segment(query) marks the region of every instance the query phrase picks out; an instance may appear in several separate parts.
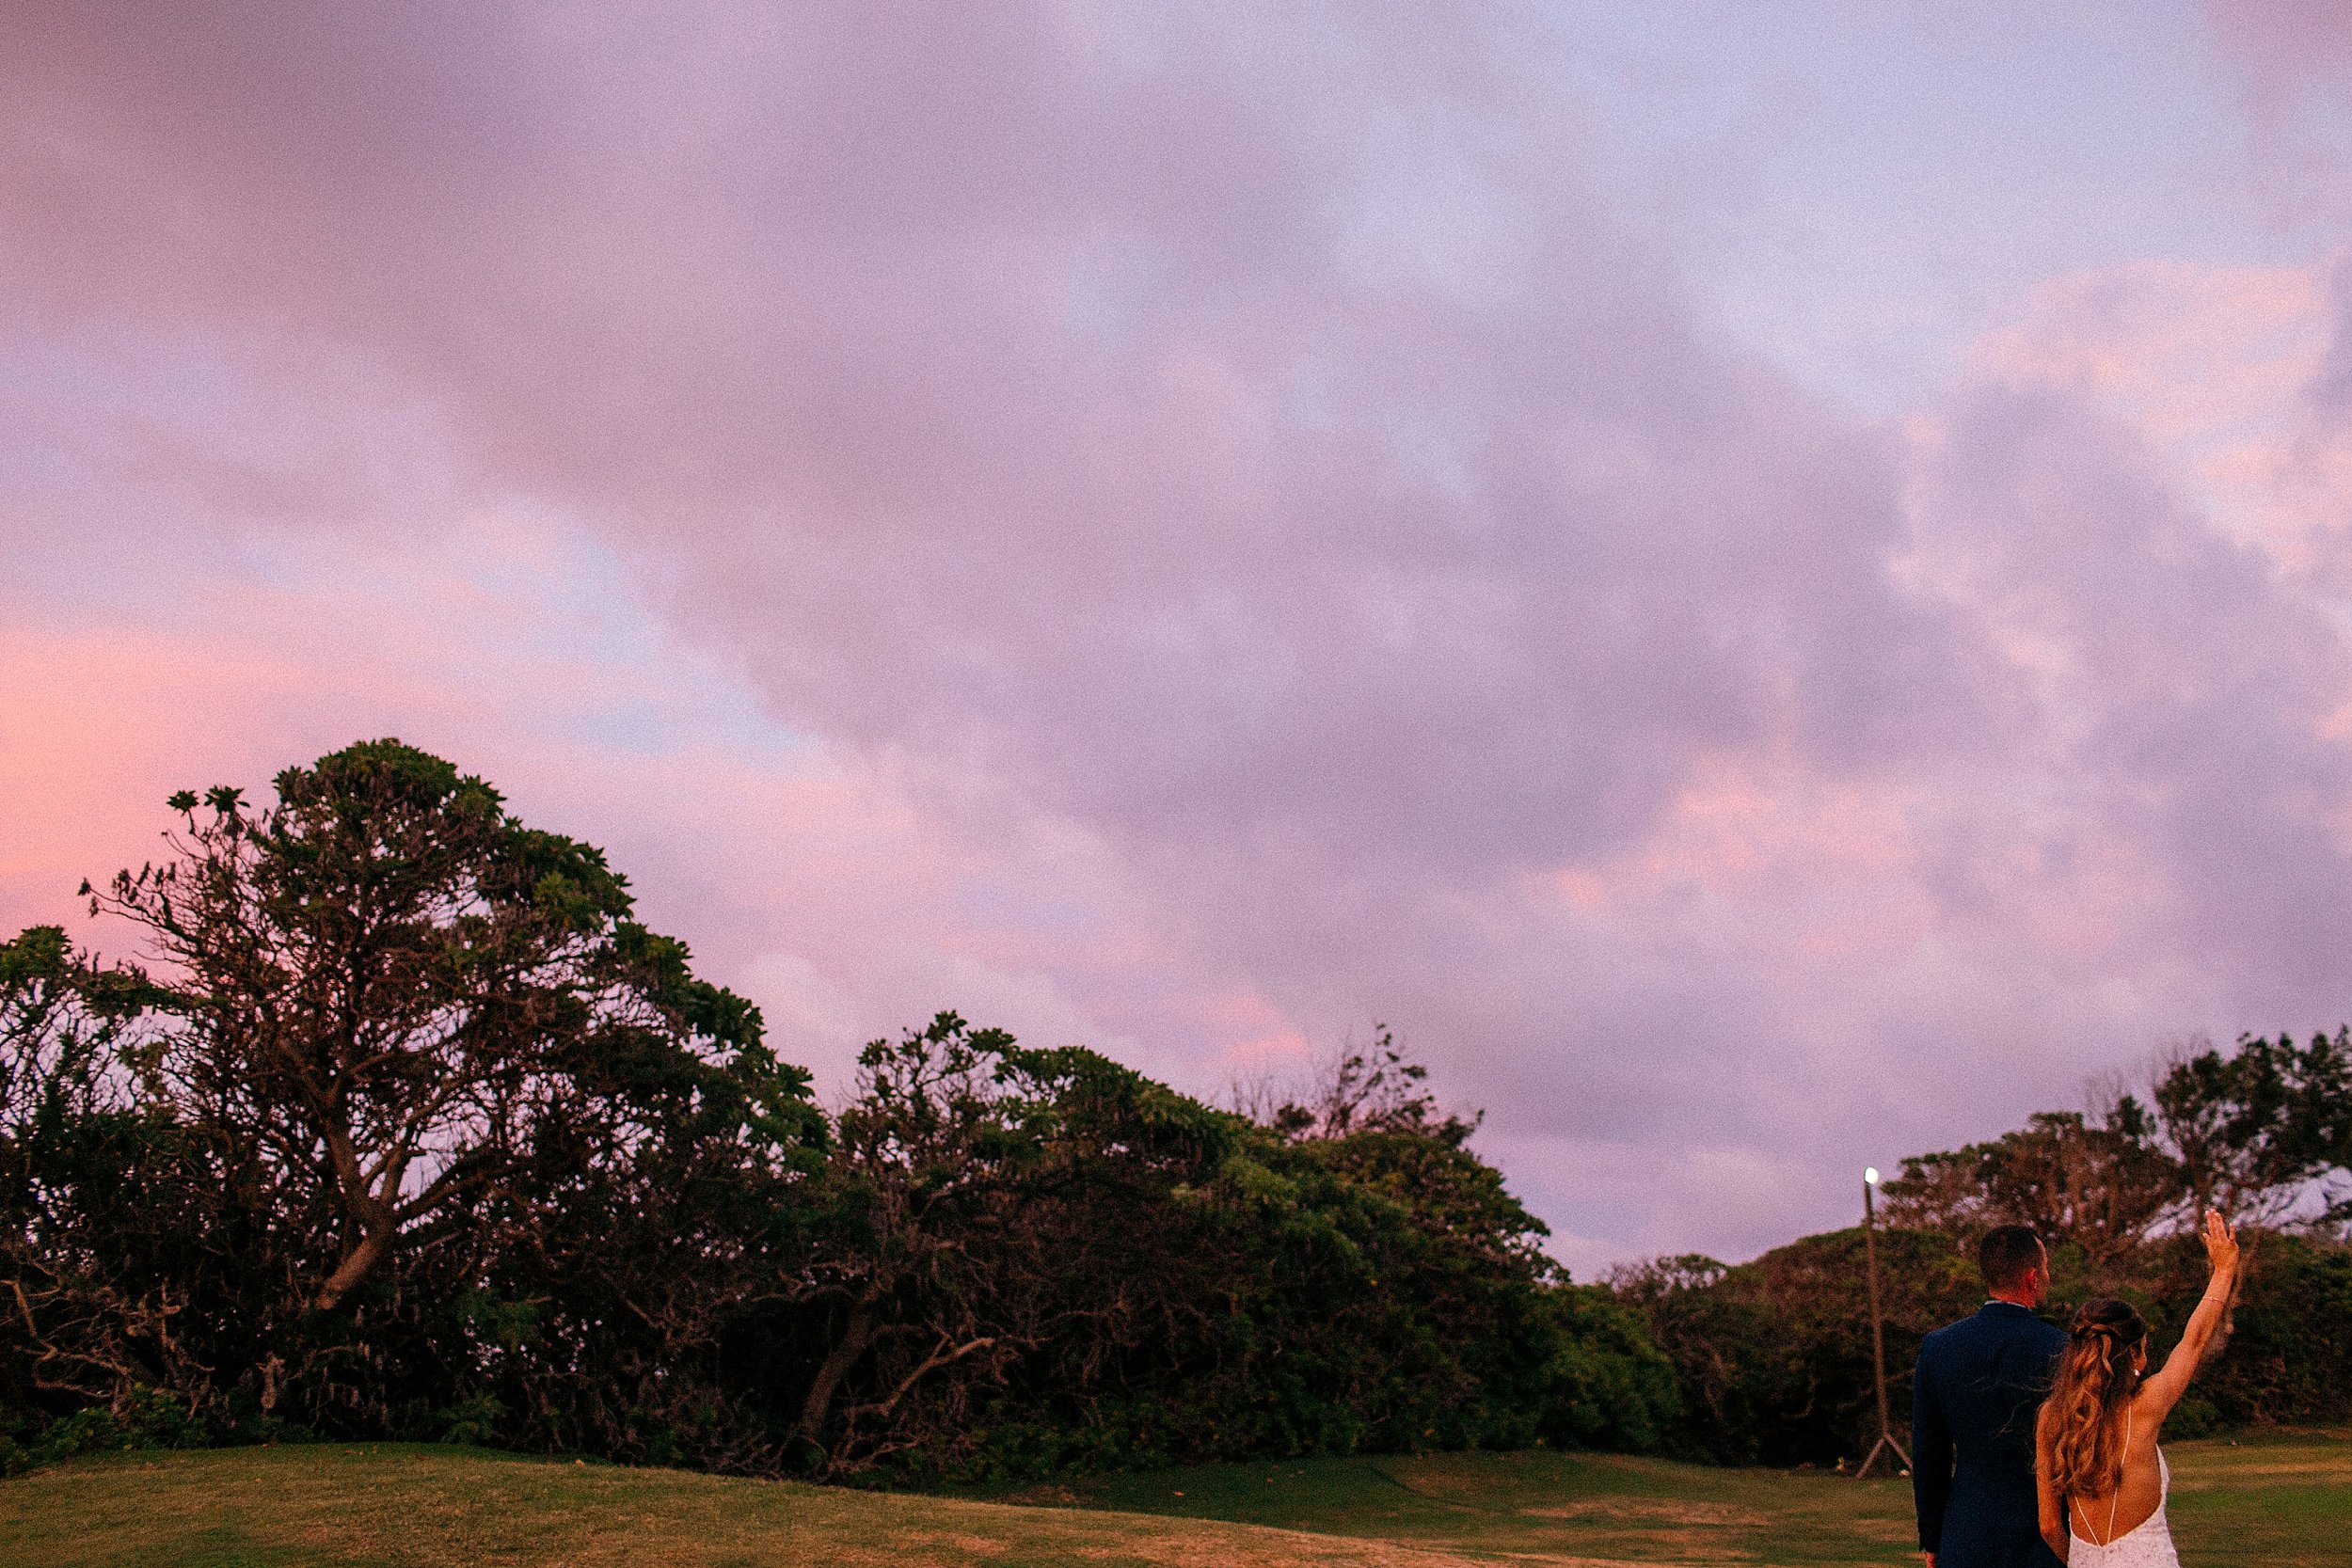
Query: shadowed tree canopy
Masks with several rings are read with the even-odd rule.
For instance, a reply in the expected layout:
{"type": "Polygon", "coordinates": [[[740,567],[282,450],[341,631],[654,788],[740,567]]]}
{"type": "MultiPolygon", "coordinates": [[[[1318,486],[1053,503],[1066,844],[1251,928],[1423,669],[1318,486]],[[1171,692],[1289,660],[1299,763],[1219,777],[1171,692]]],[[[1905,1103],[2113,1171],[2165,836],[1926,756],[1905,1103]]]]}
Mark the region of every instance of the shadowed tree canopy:
{"type": "Polygon", "coordinates": [[[1986,1143],[1904,1159],[1901,1175],[1885,1185],[1888,1224],[1972,1234],[2003,1223],[2030,1223],[2045,1239],[2074,1241],[2096,1262],[2113,1259],[2136,1247],[2178,1207],[2181,1184],[2178,1165],[2149,1141],[2146,1120],[2127,1100],[2125,1113],[2100,1124],[2078,1113],[2039,1113],[2025,1127],[1986,1143]]]}
{"type": "Polygon", "coordinates": [[[2042,1113],[1995,1140],[1906,1159],[1886,1192],[1889,1223],[1971,1235],[2001,1223],[2030,1223],[2048,1239],[2074,1243],[2095,1266],[2123,1256],[2155,1236],[2181,1230],[2210,1206],[2247,1223],[2270,1225],[2298,1211],[2344,1215],[2348,1203],[2342,1182],[2352,1171],[2352,1038],[2341,1030],[2298,1047],[2289,1037],[2243,1037],[2229,1053],[2210,1047],[2167,1058],[2153,1073],[2144,1094],[2115,1094],[2098,1113],[2042,1113]]]}
{"type": "MultiPolygon", "coordinates": [[[[138,1064],[183,1117],[323,1219],[324,1251],[300,1260],[314,1307],[335,1308],[413,1231],[479,1196],[528,1191],[516,1175],[562,1151],[583,1118],[606,1120],[614,1099],[644,1108],[722,1104],[786,1145],[819,1132],[802,1070],[777,1063],[763,1043],[756,1008],[691,974],[686,947],[636,923],[627,884],[595,847],[516,822],[490,785],[413,747],[389,739],[356,745],[278,776],[276,805],[255,811],[230,787],[171,798],[183,822],[168,861],[120,874],[90,902],[144,928],[154,967],[138,1064]]],[[[648,1132],[625,1115],[607,1131],[625,1146],[648,1132]]]]}
{"type": "MultiPolygon", "coordinates": [[[[1437,1446],[1671,1446],[1728,1460],[1791,1462],[1850,1453],[1874,1410],[1858,1233],[1813,1237],[1736,1267],[1684,1258],[1621,1274],[1613,1291],[1573,1285],[1540,1251],[1542,1232],[1385,1029],[1292,1095],[1264,1091],[1220,1111],[1082,1048],[1035,1050],[952,1013],[866,1051],[855,1092],[830,1121],[764,1043],[755,1008],[693,974],[685,947],[635,921],[628,885],[593,847],[521,825],[490,785],[397,740],[376,740],[280,773],[265,808],[228,787],[174,796],[167,856],[85,894],[143,939],[137,962],[103,962],[46,926],[0,944],[0,1469],[85,1446],[326,1435],[433,1437],[747,1471],[879,1480],[1049,1474],[1053,1469],[1437,1446]]],[[[2206,1418],[2344,1419],[2352,1255],[2325,1233],[2352,1125],[2352,1053],[2343,1033],[2185,1054],[2095,1114],[2042,1114],[2005,1137],[1905,1162],[1882,1239],[1894,1358],[1979,1295],[1968,1248],[1985,1224],[2024,1218],[2051,1236],[2061,1297],[2122,1289],[2168,1332],[2195,1290],[2175,1222],[2198,1202],[2316,1222],[2309,1236],[2274,1235],[2206,1418]]]]}
{"type": "Polygon", "coordinates": [[[1670,1370],[1607,1293],[1571,1285],[1539,1251],[1541,1233],[1385,1032],[1305,1097],[1250,1116],[1210,1107],[1081,1047],[1037,1051],[952,1014],[866,1051],[855,1093],[832,1122],[809,1101],[805,1074],[774,1060],[749,1003],[692,975],[686,948],[636,922],[628,885],[593,847],[521,825],[490,785],[397,740],[380,740],[280,773],[265,808],[227,786],[173,796],[169,854],[86,895],[142,938],[137,963],[103,964],[44,927],[0,947],[0,1468],[97,1442],[426,1435],[761,1473],[920,1478],[1376,1448],[1653,1442],[1675,1402],[1670,1370]]]}
{"type": "MultiPolygon", "coordinates": [[[[2242,1037],[2229,1054],[2212,1048],[2180,1054],[2166,1065],[2150,1088],[2154,1136],[2177,1168],[2184,1210],[2191,1214],[2209,1207],[2258,1221],[2274,1221],[2316,1196],[2340,1219],[2352,1211],[2352,1192],[2343,1184],[2352,1174],[2352,1034],[2340,1028],[2335,1035],[2315,1034],[2300,1048],[2284,1032],[2275,1037],[2242,1037]]],[[[2128,1096],[2118,1107],[2141,1116],[2128,1096]]]]}
{"type": "MultiPolygon", "coordinates": [[[[2038,1113],[2002,1137],[1903,1160],[1901,1177],[1886,1185],[1882,1249],[1892,1395],[1899,1418],[1909,1403],[1908,1374],[1919,1336],[1970,1310],[1981,1296],[1972,1248],[1989,1226],[2026,1222],[2051,1244],[2053,1319],[2090,1295],[2122,1294],[2142,1307],[2163,1342],[2177,1332],[2204,1289],[2202,1252],[2191,1237],[2195,1216],[2211,1205],[2249,1226],[2249,1269],[2211,1356],[2217,1365],[2173,1418],[2174,1429],[2191,1434],[2219,1421],[2337,1422],[2352,1414],[2351,1249],[2342,1240],[2352,1156],[2352,1039],[2343,1030],[2296,1045],[2290,1037],[2243,1037],[2231,1052],[2203,1047],[2159,1061],[2141,1094],[2107,1094],[2099,1111],[2038,1113]]],[[[1659,1259],[1614,1276],[1619,1298],[1642,1311],[1652,1338],[1677,1363],[1685,1402],[1679,1445],[1718,1459],[1787,1463],[1859,1457],[1873,1438],[1874,1403],[1857,1231],[1806,1238],[1734,1268],[1700,1257],[1659,1259]]]]}

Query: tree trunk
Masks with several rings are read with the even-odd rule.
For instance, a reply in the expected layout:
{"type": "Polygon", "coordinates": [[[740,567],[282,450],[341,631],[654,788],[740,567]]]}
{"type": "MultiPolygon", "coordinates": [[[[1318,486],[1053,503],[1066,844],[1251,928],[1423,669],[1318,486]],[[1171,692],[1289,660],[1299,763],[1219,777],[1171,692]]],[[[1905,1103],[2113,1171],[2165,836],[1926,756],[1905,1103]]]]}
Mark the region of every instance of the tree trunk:
{"type": "Polygon", "coordinates": [[[797,1435],[814,1444],[818,1443],[818,1433],[836,1387],[866,1349],[872,1334],[869,1303],[861,1297],[852,1307],[841,1336],[818,1368],[805,1400],[797,1435]]]}
{"type": "Polygon", "coordinates": [[[318,1310],[331,1310],[367,1275],[389,1250],[392,1236],[392,1227],[388,1226],[369,1227],[360,1241],[343,1259],[321,1288],[313,1302],[318,1310]]]}

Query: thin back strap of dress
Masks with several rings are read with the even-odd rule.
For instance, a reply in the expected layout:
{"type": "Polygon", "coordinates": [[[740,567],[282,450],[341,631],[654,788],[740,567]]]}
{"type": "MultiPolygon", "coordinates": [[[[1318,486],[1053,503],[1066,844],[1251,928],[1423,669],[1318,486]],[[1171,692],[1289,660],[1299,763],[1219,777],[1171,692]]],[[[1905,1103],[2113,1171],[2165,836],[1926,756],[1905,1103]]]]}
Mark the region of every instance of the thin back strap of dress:
{"type": "Polygon", "coordinates": [[[2132,1428],[2132,1413],[2127,1403],[2124,1441],[2115,1485],[2111,1494],[2107,1533],[2105,1544],[2111,1545],[2115,1538],[2115,1517],[2122,1483],[2124,1468],[2127,1465],[2132,1428]]]}

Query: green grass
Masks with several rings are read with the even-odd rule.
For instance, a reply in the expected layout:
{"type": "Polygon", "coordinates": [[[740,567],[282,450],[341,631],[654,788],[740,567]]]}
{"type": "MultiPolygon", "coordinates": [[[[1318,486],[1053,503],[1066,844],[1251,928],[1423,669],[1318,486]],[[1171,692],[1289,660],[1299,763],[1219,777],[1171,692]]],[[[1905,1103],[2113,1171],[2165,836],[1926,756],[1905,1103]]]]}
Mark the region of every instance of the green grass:
{"type": "MultiPolygon", "coordinates": [[[[528,1459],[449,1448],[326,1446],[87,1459],[0,1483],[0,1562],[17,1568],[177,1564],[194,1568],[450,1568],[476,1564],[535,1568],[722,1568],[811,1563],[923,1568],[1064,1564],[1385,1568],[1503,1561],[1806,1565],[1913,1563],[1908,1483],[1805,1472],[1724,1471],[1642,1459],[1539,1452],[1343,1459],[1162,1471],[963,1497],[892,1496],[528,1459]]],[[[2352,1437],[2308,1434],[2173,1445],[2175,1531],[2189,1568],[2341,1568],[2352,1532],[2352,1437]]]]}
{"type": "MultiPolygon", "coordinates": [[[[1321,1460],[1095,1478],[1065,1486],[996,1493],[1007,1499],[1255,1524],[1432,1548],[1486,1560],[1603,1560],[1623,1561],[1787,1565],[1917,1563],[1909,1481],[1892,1479],[1859,1481],[1818,1471],[1722,1470],[1631,1457],[1539,1452],[1321,1460]]],[[[2168,1445],[2175,1478],[2171,1513],[2184,1561],[2192,1568],[2344,1568],[2352,1536],[2352,1433],[2300,1433],[2168,1445]]]]}
{"type": "Polygon", "coordinates": [[[1120,1568],[1222,1564],[1256,1568],[1296,1562],[1321,1568],[1383,1568],[1413,1559],[1375,1544],[1330,1540],[1227,1524],[1024,1507],[544,1461],[449,1448],[328,1445],[201,1452],[131,1454],[76,1462],[0,1482],[0,1563],[11,1568],[786,1568],[821,1564],[862,1568],[1044,1568],[1080,1562],[1120,1568]]]}
{"type": "Polygon", "coordinates": [[[1534,1451],[1319,1460],[1250,1466],[1218,1466],[1097,1479],[1073,1486],[1010,1493],[1008,1500],[1061,1502],[1136,1513],[1267,1525],[1451,1552],[1516,1559],[1569,1557],[1649,1562],[1914,1563],[1909,1482],[1897,1480],[1856,1481],[1814,1472],[1724,1470],[1637,1458],[1534,1451]]]}

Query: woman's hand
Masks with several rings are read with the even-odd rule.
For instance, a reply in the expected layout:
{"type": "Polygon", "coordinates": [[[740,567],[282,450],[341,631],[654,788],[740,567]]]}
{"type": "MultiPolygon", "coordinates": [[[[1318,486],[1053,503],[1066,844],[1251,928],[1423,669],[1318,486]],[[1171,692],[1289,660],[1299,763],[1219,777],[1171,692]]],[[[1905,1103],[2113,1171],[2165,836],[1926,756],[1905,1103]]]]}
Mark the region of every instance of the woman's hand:
{"type": "Polygon", "coordinates": [[[2159,1423],[2180,1400],[2200,1361],[2214,1348],[2217,1333],[2237,1291],[2240,1248],[2232,1227],[2217,1212],[2207,1211],[2201,1234],[2213,1271],[2202,1296],[2163,1368],[2143,1383],[2134,1409],[2146,1409],[2159,1423]]]}
{"type": "Polygon", "coordinates": [[[2205,1214],[2201,1235],[2212,1272],[2217,1275],[2234,1272],[2239,1259],[2239,1246],[2232,1227],[2219,1212],[2208,1209],[2205,1214]]]}

